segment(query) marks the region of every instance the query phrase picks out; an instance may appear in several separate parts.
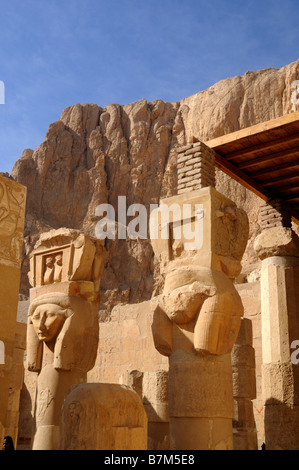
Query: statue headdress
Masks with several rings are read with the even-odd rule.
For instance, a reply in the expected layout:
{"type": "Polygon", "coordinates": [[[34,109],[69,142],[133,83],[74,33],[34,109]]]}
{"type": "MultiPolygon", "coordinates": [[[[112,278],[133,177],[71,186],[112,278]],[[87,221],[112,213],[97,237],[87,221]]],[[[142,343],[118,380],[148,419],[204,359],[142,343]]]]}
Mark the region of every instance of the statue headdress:
{"type": "Polygon", "coordinates": [[[105,266],[106,251],[101,240],[93,239],[80,231],[62,228],[45,233],[40,238],[30,256],[30,266],[29,279],[32,286],[30,290],[30,302],[27,331],[27,339],[28,351],[27,356],[28,368],[33,371],[37,371],[41,369],[43,345],[36,334],[32,322],[32,315],[38,306],[52,303],[74,312],[73,314],[68,315],[56,340],[54,352],[54,368],[68,370],[74,367],[82,367],[82,361],[85,365],[84,368],[88,370],[95,360],[94,354],[90,357],[78,355],[78,350],[84,350],[83,343],[91,341],[94,336],[98,342],[98,330],[97,307],[99,300],[100,279],[105,266]]]}

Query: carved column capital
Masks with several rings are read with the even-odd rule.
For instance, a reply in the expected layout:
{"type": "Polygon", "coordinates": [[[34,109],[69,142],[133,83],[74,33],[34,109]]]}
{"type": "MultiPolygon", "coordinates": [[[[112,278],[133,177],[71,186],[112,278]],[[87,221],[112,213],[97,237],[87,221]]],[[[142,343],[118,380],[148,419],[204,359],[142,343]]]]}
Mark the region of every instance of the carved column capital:
{"type": "Polygon", "coordinates": [[[291,229],[291,217],[287,207],[286,206],[283,201],[277,199],[266,202],[263,202],[260,207],[261,223],[262,231],[256,238],[254,244],[254,248],[256,252],[261,260],[274,256],[299,256],[299,236],[291,229]]]}

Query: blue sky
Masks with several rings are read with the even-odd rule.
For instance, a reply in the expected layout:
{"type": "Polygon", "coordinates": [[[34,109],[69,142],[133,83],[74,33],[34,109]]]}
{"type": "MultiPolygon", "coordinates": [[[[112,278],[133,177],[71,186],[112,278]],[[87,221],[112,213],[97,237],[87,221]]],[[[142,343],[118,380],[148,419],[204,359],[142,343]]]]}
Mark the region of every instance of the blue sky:
{"type": "Polygon", "coordinates": [[[221,0],[5,0],[0,0],[0,80],[5,84],[5,103],[0,105],[0,171],[11,171],[14,163],[20,156],[25,148],[35,149],[43,140],[49,124],[57,120],[64,108],[76,103],[95,103],[102,107],[112,103],[127,104],[144,98],[148,101],[159,99],[167,101],[177,101],[207,88],[222,79],[269,67],[279,68],[298,59],[299,55],[299,0],[221,0]]]}

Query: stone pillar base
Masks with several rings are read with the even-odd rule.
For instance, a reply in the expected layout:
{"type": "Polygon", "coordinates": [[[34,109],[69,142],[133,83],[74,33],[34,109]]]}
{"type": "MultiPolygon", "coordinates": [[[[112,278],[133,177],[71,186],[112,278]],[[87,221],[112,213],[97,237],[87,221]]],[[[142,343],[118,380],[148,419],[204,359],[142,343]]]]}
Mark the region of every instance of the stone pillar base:
{"type": "Polygon", "coordinates": [[[194,356],[192,361],[186,362],[187,355],[177,354],[175,363],[171,360],[169,373],[170,419],[170,449],[175,450],[233,450],[232,420],[233,416],[233,397],[232,372],[230,354],[219,356],[194,356]]]}
{"type": "Polygon", "coordinates": [[[31,450],[59,450],[60,440],[60,430],[59,426],[51,425],[43,425],[38,428],[34,437],[33,445],[31,450]]]}
{"type": "Polygon", "coordinates": [[[232,420],[228,418],[191,418],[170,418],[170,446],[172,450],[233,450],[232,420]]]}

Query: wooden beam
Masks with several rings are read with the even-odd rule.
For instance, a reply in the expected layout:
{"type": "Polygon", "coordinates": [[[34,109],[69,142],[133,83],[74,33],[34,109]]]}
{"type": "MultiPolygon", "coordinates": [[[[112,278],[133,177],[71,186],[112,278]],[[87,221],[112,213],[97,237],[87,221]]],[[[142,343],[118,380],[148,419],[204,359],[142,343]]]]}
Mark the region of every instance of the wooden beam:
{"type": "MultiPolygon", "coordinates": [[[[215,152],[216,156],[215,163],[217,167],[230,176],[235,180],[260,197],[265,201],[278,197],[285,201],[289,202],[293,199],[295,200],[299,199],[299,197],[294,199],[294,195],[290,196],[289,198],[283,197],[279,195],[275,192],[271,192],[259,184],[249,176],[235,166],[220,155],[215,152]]],[[[293,221],[299,226],[299,214],[293,207],[289,206],[289,207],[293,221]]]]}
{"type": "Polygon", "coordinates": [[[285,136],[272,141],[266,142],[236,151],[232,153],[225,155],[228,160],[234,160],[235,158],[248,156],[260,151],[272,150],[283,144],[294,144],[294,142],[299,142],[299,135],[297,132],[295,135],[285,136]]]}
{"type": "Polygon", "coordinates": [[[288,186],[291,187],[295,185],[293,184],[298,184],[299,176],[298,172],[297,174],[294,174],[283,177],[277,177],[265,182],[263,182],[263,186],[265,187],[269,186],[274,185],[277,183],[281,184],[280,185],[280,187],[283,187],[283,183],[287,183],[288,184],[284,186],[288,186]],[[298,180],[294,183],[292,183],[292,180],[295,180],[293,179],[298,180]]]}
{"type": "Polygon", "coordinates": [[[264,200],[266,201],[274,196],[268,191],[259,184],[243,172],[239,170],[236,166],[229,162],[224,158],[216,153],[216,157],[215,162],[216,166],[248,189],[252,191],[264,200]]]}
{"type": "Polygon", "coordinates": [[[285,157],[298,155],[299,157],[299,148],[297,147],[298,148],[289,149],[273,154],[263,156],[252,159],[238,164],[238,168],[241,169],[249,168],[250,166],[254,166],[260,163],[263,163],[267,161],[271,160],[275,161],[276,159],[285,157]]]}
{"type": "Polygon", "coordinates": [[[280,192],[280,196],[281,200],[287,201],[289,204],[289,199],[290,197],[295,198],[299,197],[299,188],[298,186],[294,188],[283,188],[280,192]]]}
{"type": "Polygon", "coordinates": [[[279,191],[281,199],[284,199],[292,196],[295,197],[299,196],[299,189],[298,185],[294,187],[287,187],[279,188],[279,191]]]}
{"type": "Polygon", "coordinates": [[[287,162],[279,165],[273,166],[260,170],[253,172],[250,173],[250,176],[253,178],[269,174],[272,174],[278,171],[280,171],[286,169],[286,170],[291,169],[298,166],[299,168],[299,160],[297,161],[291,162],[287,162]]]}
{"type": "Polygon", "coordinates": [[[290,113],[275,119],[260,123],[250,127],[243,129],[237,131],[217,138],[212,139],[209,141],[203,142],[212,149],[216,150],[216,148],[229,143],[235,142],[239,140],[249,138],[247,137],[255,136],[261,133],[281,128],[297,121],[299,121],[299,111],[295,111],[297,112],[290,113]]]}
{"type": "Polygon", "coordinates": [[[299,199],[297,192],[298,183],[294,181],[298,178],[296,169],[299,165],[299,159],[294,160],[299,154],[299,111],[291,113],[259,124],[204,142],[207,146],[214,150],[216,154],[215,165],[231,177],[266,201],[277,197],[287,202],[294,221],[299,225],[299,215],[296,204],[299,199]],[[260,181],[255,179],[263,176],[267,177],[260,181]],[[263,152],[259,157],[257,152],[263,152]],[[273,173],[277,174],[273,179],[273,173]]]}
{"type": "Polygon", "coordinates": [[[299,224],[299,215],[298,211],[294,211],[296,210],[292,211],[291,216],[292,214],[292,218],[295,224],[296,223],[298,226],[299,224]]]}

